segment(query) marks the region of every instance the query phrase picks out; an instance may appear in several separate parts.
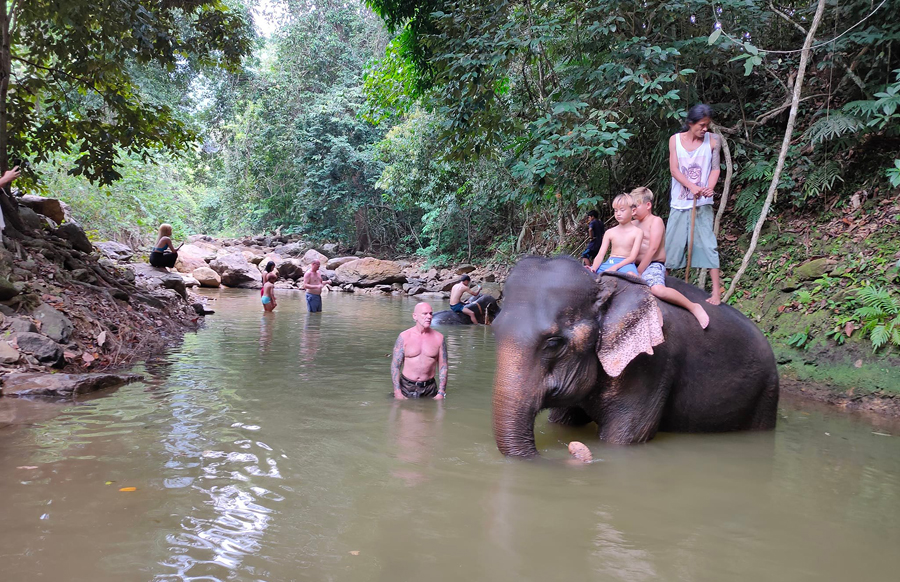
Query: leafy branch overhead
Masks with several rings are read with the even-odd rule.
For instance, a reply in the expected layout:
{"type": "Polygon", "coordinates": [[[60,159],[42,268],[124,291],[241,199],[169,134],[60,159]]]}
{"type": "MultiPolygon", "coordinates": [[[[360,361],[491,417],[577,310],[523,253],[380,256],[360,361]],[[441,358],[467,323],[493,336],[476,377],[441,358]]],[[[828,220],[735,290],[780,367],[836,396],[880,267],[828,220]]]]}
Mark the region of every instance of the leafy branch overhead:
{"type": "Polygon", "coordinates": [[[121,150],[149,160],[155,150],[176,152],[187,148],[196,135],[183,113],[170,103],[155,100],[142,89],[134,69],[155,66],[173,79],[186,70],[200,71],[211,68],[237,71],[251,48],[252,33],[244,7],[219,0],[168,1],[149,3],[132,0],[100,3],[86,0],[32,0],[14,3],[11,21],[3,24],[9,27],[10,45],[4,60],[9,84],[2,96],[7,116],[2,120],[7,131],[0,145],[3,165],[8,157],[43,162],[55,152],[80,151],[72,171],[104,184],[120,178],[117,159],[121,150]]]}

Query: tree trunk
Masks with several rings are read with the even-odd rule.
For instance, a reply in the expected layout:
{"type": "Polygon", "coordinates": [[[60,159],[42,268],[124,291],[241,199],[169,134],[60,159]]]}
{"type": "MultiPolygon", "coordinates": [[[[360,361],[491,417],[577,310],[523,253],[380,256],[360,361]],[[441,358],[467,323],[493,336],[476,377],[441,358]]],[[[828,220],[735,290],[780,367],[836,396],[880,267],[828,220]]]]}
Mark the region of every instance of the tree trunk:
{"type": "MultiPolygon", "coordinates": [[[[15,2],[12,8],[8,13],[7,0],[0,0],[0,32],[2,36],[0,40],[0,175],[9,169],[8,136],[8,123],[7,100],[9,84],[11,73],[11,53],[10,26],[15,8],[15,2]]],[[[29,231],[22,222],[18,212],[18,205],[11,191],[11,185],[0,189],[0,210],[3,214],[5,221],[11,228],[9,234],[15,231],[22,232],[29,231]]]]}
{"type": "Polygon", "coordinates": [[[783,169],[795,124],[803,85],[803,81],[809,58],[810,48],[814,40],[815,33],[822,19],[825,7],[826,0],[818,0],[817,8],[803,46],[796,79],[795,78],[789,116],[779,156],[768,192],[758,220],[755,226],[749,247],[743,258],[742,263],[723,298],[726,302],[733,294],[740,279],[746,270],[756,248],[761,231],[777,189],[783,169]]]}
{"type": "Polygon", "coordinates": [[[354,216],[357,239],[357,250],[365,252],[369,249],[370,242],[369,238],[365,206],[357,209],[354,216]]]}

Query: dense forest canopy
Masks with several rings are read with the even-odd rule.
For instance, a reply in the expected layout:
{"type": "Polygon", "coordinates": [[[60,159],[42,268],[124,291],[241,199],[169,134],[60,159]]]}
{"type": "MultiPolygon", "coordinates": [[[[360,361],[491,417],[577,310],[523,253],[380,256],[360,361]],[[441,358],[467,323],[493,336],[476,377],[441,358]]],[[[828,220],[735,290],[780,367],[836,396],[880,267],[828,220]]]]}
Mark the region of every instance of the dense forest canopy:
{"type": "MultiPolygon", "coordinates": [[[[726,218],[752,228],[762,206],[783,135],[802,46],[816,2],[681,1],[677,2],[448,0],[343,2],[334,0],[162,2],[151,7],[129,0],[103,12],[87,1],[7,3],[11,36],[6,152],[33,163],[33,184],[78,205],[99,235],[142,242],[159,220],[173,222],[179,235],[195,231],[239,233],[281,230],[385,254],[417,253],[433,261],[510,259],[522,251],[572,251],[583,241],[582,215],[595,206],[606,216],[613,195],[639,185],[649,186],[665,200],[669,180],[665,145],[690,104],[711,103],[733,172],[726,218]],[[252,34],[250,23],[276,4],[282,10],[271,35],[252,34]]],[[[816,213],[843,203],[854,193],[900,185],[900,5],[897,0],[828,0],[815,42],[774,210],[816,213]]]]}

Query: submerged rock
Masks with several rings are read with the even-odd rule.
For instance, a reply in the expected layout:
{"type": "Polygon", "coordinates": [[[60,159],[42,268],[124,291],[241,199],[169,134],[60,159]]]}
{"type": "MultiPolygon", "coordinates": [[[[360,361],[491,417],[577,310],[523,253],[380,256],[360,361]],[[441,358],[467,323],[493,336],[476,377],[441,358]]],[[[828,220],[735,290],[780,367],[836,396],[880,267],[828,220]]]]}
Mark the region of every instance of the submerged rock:
{"type": "Polygon", "coordinates": [[[3,391],[5,396],[19,397],[24,396],[39,396],[70,397],[74,395],[87,393],[99,390],[118,387],[130,382],[141,380],[142,376],[130,374],[126,375],[97,373],[77,374],[60,374],[32,373],[15,373],[9,374],[4,378],[3,391]]]}

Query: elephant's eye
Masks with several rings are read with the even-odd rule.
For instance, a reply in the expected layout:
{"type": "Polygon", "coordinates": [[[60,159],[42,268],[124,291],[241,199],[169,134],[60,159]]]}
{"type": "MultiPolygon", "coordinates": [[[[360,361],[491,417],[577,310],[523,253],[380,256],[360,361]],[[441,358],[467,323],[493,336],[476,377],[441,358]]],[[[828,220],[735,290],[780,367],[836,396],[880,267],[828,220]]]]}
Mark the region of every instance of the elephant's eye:
{"type": "Polygon", "coordinates": [[[549,350],[558,350],[564,346],[565,342],[564,338],[558,336],[554,336],[549,338],[545,342],[545,348],[549,350]]]}

